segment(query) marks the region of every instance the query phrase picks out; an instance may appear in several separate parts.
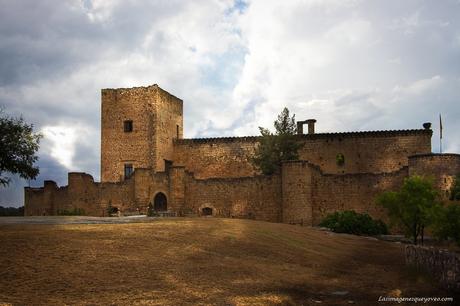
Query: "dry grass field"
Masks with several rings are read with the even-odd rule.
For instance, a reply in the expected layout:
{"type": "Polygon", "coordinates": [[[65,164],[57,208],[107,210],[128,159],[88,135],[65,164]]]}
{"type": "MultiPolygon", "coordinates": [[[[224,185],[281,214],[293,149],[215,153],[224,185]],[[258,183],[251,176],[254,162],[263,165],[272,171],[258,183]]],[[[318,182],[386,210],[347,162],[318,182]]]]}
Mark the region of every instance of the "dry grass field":
{"type": "Polygon", "coordinates": [[[236,219],[197,218],[192,219],[172,218],[148,223],[119,224],[17,225],[0,225],[0,302],[16,305],[346,305],[383,305],[392,303],[377,302],[379,296],[448,296],[422,275],[405,267],[402,246],[396,243],[384,242],[369,238],[335,234],[304,227],[236,219]]]}

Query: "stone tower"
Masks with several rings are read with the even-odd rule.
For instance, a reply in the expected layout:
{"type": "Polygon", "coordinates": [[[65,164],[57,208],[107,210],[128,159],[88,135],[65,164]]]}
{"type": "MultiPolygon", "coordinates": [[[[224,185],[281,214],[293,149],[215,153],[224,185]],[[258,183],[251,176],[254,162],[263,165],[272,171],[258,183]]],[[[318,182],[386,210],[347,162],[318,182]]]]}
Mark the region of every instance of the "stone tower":
{"type": "Polygon", "coordinates": [[[101,182],[118,182],[129,178],[134,170],[138,168],[147,168],[157,172],[165,171],[165,167],[172,164],[173,148],[173,140],[183,138],[183,101],[155,85],[145,87],[106,89],[102,89],[101,94],[101,182]]]}

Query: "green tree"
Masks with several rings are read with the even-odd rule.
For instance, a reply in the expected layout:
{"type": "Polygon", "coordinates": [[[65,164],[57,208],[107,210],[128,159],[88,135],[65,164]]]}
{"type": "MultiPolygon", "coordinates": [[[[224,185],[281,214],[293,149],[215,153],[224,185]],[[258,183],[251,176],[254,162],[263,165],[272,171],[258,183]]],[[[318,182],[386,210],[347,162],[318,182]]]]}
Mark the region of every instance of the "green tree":
{"type": "Polygon", "coordinates": [[[0,185],[7,186],[11,179],[3,175],[6,172],[16,174],[25,179],[34,179],[39,173],[39,169],[33,165],[39,158],[35,155],[39,147],[39,141],[42,136],[39,134],[33,132],[33,125],[26,123],[22,117],[18,118],[10,117],[6,115],[0,109],[0,185]]]}
{"type": "Polygon", "coordinates": [[[443,240],[450,239],[454,240],[460,247],[460,205],[455,203],[451,203],[439,211],[435,222],[434,231],[433,231],[435,236],[443,240]]]}
{"type": "Polygon", "coordinates": [[[458,174],[455,178],[455,179],[450,191],[450,200],[460,200],[460,174],[458,174]]]}
{"type": "Polygon", "coordinates": [[[252,164],[266,175],[269,175],[279,171],[282,161],[287,160],[298,160],[298,150],[302,144],[297,141],[295,115],[290,118],[289,110],[285,107],[274,123],[275,133],[270,132],[270,130],[259,126],[261,136],[255,151],[255,155],[251,159],[252,164]]]}
{"type": "Polygon", "coordinates": [[[440,204],[437,201],[438,194],[434,187],[431,179],[419,176],[412,176],[405,179],[403,185],[399,191],[395,192],[385,192],[377,197],[377,203],[387,209],[392,225],[397,225],[403,229],[406,235],[413,239],[414,244],[417,244],[417,238],[421,235],[423,244],[424,229],[433,223],[440,208],[440,204]]]}

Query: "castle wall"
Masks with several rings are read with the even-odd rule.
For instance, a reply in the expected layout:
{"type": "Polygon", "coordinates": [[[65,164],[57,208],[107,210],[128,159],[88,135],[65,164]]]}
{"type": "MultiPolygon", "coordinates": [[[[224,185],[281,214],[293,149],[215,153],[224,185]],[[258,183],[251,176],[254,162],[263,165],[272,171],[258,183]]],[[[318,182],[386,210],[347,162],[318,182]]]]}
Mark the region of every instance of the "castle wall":
{"type": "Polygon", "coordinates": [[[376,196],[384,191],[395,190],[400,187],[404,179],[408,174],[408,168],[404,167],[395,172],[374,174],[369,173],[349,174],[325,174],[316,166],[306,161],[292,161],[283,163],[282,174],[283,216],[283,223],[298,223],[316,225],[328,214],[336,211],[353,210],[362,213],[368,213],[375,218],[386,218],[384,210],[376,205],[376,196]]]}
{"type": "Polygon", "coordinates": [[[184,212],[201,213],[203,208],[208,207],[213,209],[213,215],[223,217],[250,218],[274,222],[281,222],[281,182],[279,176],[263,176],[240,178],[214,179],[203,180],[194,178],[191,174],[187,174],[186,191],[185,195],[186,209],[184,212]]]}
{"type": "Polygon", "coordinates": [[[449,198],[450,194],[450,190],[454,181],[456,175],[460,175],[460,154],[420,154],[409,157],[409,175],[418,175],[427,176],[433,178],[436,187],[441,191],[441,195],[445,198],[449,198]]]}
{"type": "MultiPolygon", "coordinates": [[[[320,167],[322,172],[332,174],[393,172],[408,165],[408,155],[431,152],[431,130],[410,130],[406,131],[389,131],[301,135],[300,140],[304,145],[299,151],[299,160],[306,160],[320,167]],[[337,164],[336,157],[340,152],[345,158],[345,162],[342,166],[337,164]]],[[[258,137],[230,137],[226,138],[194,139],[185,139],[174,142],[174,165],[184,166],[189,171],[193,172],[197,178],[211,178],[220,177],[225,178],[251,176],[259,174],[250,162],[250,158],[254,153],[258,137]]]]}
{"type": "Polygon", "coordinates": [[[138,169],[134,172],[133,181],[133,189],[134,191],[133,196],[134,200],[131,207],[135,206],[144,212],[150,203],[153,204],[155,195],[160,192],[164,193],[166,196],[169,203],[169,179],[168,174],[164,172],[160,172],[154,173],[149,169],[138,169]]]}
{"type": "Polygon", "coordinates": [[[312,200],[313,204],[312,225],[318,225],[326,215],[335,211],[354,210],[360,213],[367,213],[374,218],[381,219],[386,219],[385,210],[376,204],[376,196],[385,191],[398,190],[409,173],[407,167],[391,173],[384,173],[374,174],[368,173],[337,175],[321,173],[317,168],[311,166],[313,177],[313,189],[312,200]]]}
{"type": "Polygon", "coordinates": [[[63,187],[58,187],[54,181],[45,181],[44,188],[25,188],[25,215],[57,215],[65,211],[71,212],[77,209],[83,210],[85,215],[96,216],[102,216],[107,215],[107,209],[109,204],[122,210],[132,210],[134,201],[134,180],[130,179],[122,183],[95,183],[91,175],[84,173],[69,173],[68,178],[68,185],[63,187]]]}
{"type": "Polygon", "coordinates": [[[185,166],[186,170],[194,173],[195,177],[202,179],[219,177],[224,178],[231,178],[251,176],[256,175],[257,172],[247,158],[254,155],[254,151],[257,141],[257,137],[230,137],[228,138],[194,139],[183,139],[175,142],[174,147],[174,165],[181,166],[185,166]]]}
{"type": "Polygon", "coordinates": [[[148,168],[152,167],[155,153],[154,149],[152,136],[154,132],[154,104],[156,88],[153,86],[142,88],[144,87],[124,89],[103,89],[101,92],[102,99],[101,112],[101,182],[115,182],[124,180],[124,163],[132,163],[135,168],[148,168]],[[133,132],[127,132],[124,131],[124,120],[133,120],[133,132]]]}
{"type": "Polygon", "coordinates": [[[322,172],[331,174],[346,173],[371,173],[392,172],[408,165],[408,156],[414,154],[431,152],[431,130],[410,130],[406,131],[389,131],[319,134],[307,135],[303,135],[305,144],[299,151],[299,159],[306,160],[320,167],[322,172]],[[337,154],[343,154],[346,162],[342,165],[338,165],[336,160],[337,154]]]}
{"type": "Polygon", "coordinates": [[[154,169],[157,171],[165,171],[165,160],[171,161],[174,159],[173,154],[173,140],[183,138],[183,102],[179,99],[158,87],[155,99],[155,106],[156,112],[154,118],[154,133],[153,142],[155,157],[154,169]]]}
{"type": "Polygon", "coordinates": [[[289,223],[312,224],[313,212],[313,179],[312,170],[307,161],[303,161],[294,161],[284,162],[282,166],[282,219],[284,223],[289,223]]]}
{"type": "Polygon", "coordinates": [[[101,95],[101,182],[116,182],[124,180],[124,164],[132,164],[134,168],[151,168],[155,171],[165,171],[165,159],[172,160],[173,156],[173,139],[182,138],[183,132],[183,124],[182,101],[157,86],[157,85],[145,87],[110,89],[102,89],[101,95]],[[124,126],[125,120],[132,120],[133,130],[125,133],[124,126]]]}

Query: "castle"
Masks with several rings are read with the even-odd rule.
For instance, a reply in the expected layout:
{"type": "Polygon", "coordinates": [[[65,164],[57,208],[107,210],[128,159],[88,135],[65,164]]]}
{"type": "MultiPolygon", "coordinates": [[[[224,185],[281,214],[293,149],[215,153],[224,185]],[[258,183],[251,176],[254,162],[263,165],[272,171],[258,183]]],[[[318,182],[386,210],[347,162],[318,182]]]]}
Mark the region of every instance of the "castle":
{"type": "Polygon", "coordinates": [[[253,155],[258,142],[258,136],[183,139],[183,101],[155,85],[146,87],[102,89],[101,132],[101,182],[94,182],[92,176],[84,173],[68,173],[68,186],[58,187],[54,181],[46,181],[41,188],[25,188],[25,215],[55,215],[62,211],[83,210],[87,215],[106,216],[108,207],[116,207],[124,213],[145,213],[149,205],[156,211],[179,216],[190,215],[210,215],[222,217],[249,218],[274,222],[299,223],[310,225],[318,224],[327,213],[339,210],[351,209],[380,218],[385,216],[383,210],[375,205],[375,196],[383,191],[397,189],[406,177],[413,174],[428,175],[434,177],[438,188],[447,194],[454,176],[460,172],[460,154],[431,154],[431,141],[432,131],[429,124],[425,124],[424,129],[335,133],[315,133],[315,120],[298,121],[298,139],[303,145],[299,151],[300,160],[283,162],[281,173],[268,176],[261,175],[249,162],[249,157],[253,155]],[[308,133],[303,133],[303,124],[308,124],[308,133]]]}

